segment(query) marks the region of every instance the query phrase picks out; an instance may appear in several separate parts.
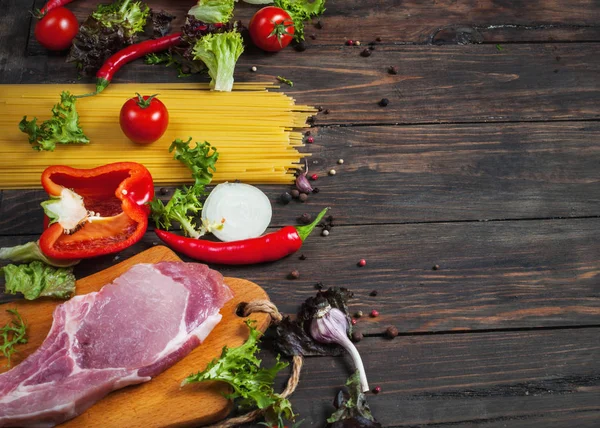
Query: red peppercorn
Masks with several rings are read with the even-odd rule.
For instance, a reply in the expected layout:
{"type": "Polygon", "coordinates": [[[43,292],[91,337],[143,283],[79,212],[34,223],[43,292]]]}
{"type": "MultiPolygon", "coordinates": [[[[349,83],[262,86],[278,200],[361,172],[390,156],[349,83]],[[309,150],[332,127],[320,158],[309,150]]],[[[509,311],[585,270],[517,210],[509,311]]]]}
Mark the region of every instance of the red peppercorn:
{"type": "Polygon", "coordinates": [[[366,265],[366,261],[365,259],[361,259],[358,263],[358,266],[363,267],[366,265]]]}
{"type": "Polygon", "coordinates": [[[314,143],[314,138],[311,136],[310,135],[307,139],[307,143],[312,143],[310,144],[314,143]]]}
{"type": "Polygon", "coordinates": [[[353,318],[352,320],[351,318],[351,323],[352,325],[356,325],[357,321],[357,320],[353,318]]]}
{"type": "Polygon", "coordinates": [[[381,392],[381,387],[379,386],[377,386],[373,388],[372,392],[375,394],[377,394],[381,392]]]}
{"type": "Polygon", "coordinates": [[[370,316],[374,318],[379,316],[379,312],[376,310],[372,310],[370,314],[370,316]]]}
{"type": "Polygon", "coordinates": [[[318,179],[318,175],[316,174],[312,174],[311,176],[311,180],[315,181],[316,180],[318,179]]]}
{"type": "Polygon", "coordinates": [[[346,43],[346,45],[351,46],[355,45],[353,44],[355,43],[351,40],[347,40],[346,43]]]}

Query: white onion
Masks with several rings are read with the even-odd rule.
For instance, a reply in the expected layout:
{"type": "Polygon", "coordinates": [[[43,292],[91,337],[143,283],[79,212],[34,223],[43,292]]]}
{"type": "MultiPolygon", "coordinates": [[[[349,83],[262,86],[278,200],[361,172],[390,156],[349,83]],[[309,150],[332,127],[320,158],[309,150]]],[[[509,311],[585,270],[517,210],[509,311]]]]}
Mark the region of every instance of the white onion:
{"type": "Polygon", "coordinates": [[[240,183],[224,183],[216,186],[209,195],[204,204],[202,212],[202,219],[210,223],[218,222],[224,219],[223,229],[211,232],[219,239],[226,242],[253,238],[262,235],[271,222],[272,212],[271,204],[267,196],[259,189],[251,185],[240,183]]]}

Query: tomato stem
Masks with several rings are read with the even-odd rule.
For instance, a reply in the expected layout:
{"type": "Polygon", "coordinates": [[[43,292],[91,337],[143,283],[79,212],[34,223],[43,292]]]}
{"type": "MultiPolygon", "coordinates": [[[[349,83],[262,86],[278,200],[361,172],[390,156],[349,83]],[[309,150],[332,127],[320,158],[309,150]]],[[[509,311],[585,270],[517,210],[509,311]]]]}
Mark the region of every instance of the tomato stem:
{"type": "Polygon", "coordinates": [[[139,97],[138,98],[137,104],[140,108],[144,109],[149,107],[152,101],[158,94],[155,94],[147,97],[147,99],[146,99],[138,93],[135,94],[139,97]]]}

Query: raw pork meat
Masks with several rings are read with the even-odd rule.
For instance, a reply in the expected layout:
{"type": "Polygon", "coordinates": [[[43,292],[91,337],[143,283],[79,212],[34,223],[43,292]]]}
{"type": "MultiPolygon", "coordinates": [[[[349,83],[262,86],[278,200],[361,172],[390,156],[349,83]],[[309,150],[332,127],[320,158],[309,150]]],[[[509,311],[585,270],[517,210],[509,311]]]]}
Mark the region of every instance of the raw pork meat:
{"type": "Polygon", "coordinates": [[[75,297],[56,308],[50,332],[40,348],[12,370],[0,375],[0,426],[18,426],[45,427],[53,426],[80,414],[110,392],[123,387],[148,381],[181,359],[202,342],[221,319],[219,309],[234,295],[224,283],[222,275],[202,264],[177,262],[162,262],[157,264],[138,264],[100,291],[75,297]]]}

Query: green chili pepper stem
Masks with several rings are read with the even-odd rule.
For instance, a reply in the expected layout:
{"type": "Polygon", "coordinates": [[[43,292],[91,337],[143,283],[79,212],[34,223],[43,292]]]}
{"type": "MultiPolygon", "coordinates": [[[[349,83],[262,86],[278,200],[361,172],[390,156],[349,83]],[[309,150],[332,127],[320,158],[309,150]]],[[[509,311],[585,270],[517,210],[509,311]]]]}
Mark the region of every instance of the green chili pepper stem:
{"type": "Polygon", "coordinates": [[[302,226],[295,226],[296,229],[302,241],[305,241],[306,239],[325,215],[329,209],[328,207],[323,209],[312,223],[308,225],[302,226]]]}

